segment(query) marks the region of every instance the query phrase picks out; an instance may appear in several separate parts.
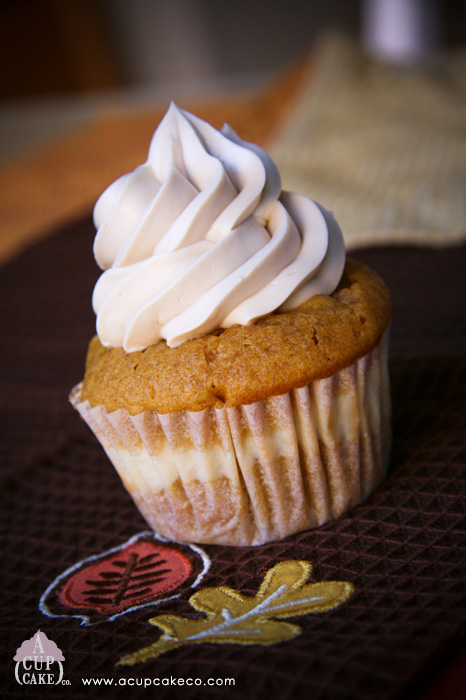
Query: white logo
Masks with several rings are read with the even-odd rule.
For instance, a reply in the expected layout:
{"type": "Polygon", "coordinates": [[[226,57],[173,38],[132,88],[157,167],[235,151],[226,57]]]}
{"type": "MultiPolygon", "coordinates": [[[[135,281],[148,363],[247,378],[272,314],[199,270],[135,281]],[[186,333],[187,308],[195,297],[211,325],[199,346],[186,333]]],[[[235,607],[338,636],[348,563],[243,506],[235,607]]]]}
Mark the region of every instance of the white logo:
{"type": "Polygon", "coordinates": [[[46,685],[69,684],[69,681],[63,680],[63,665],[62,663],[65,659],[64,655],[55,643],[47,637],[45,633],[38,630],[33,637],[23,642],[20,648],[18,648],[13,660],[17,662],[15,668],[15,675],[17,682],[23,685],[46,685]]]}

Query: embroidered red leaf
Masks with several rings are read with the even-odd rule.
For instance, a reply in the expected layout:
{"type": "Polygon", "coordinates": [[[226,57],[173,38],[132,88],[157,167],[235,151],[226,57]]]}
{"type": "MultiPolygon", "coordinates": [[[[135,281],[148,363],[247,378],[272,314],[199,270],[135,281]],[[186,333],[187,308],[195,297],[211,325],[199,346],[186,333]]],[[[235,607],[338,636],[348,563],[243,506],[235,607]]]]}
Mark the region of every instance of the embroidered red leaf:
{"type": "Polygon", "coordinates": [[[81,617],[85,625],[103,618],[112,618],[140,607],[157,604],[168,598],[177,597],[200,583],[210,565],[210,560],[202,549],[194,545],[174,543],[159,539],[155,533],[145,532],[136,535],[122,545],[79,562],[59,575],[42,595],[39,606],[46,616],[68,616],[81,617]]]}
{"type": "Polygon", "coordinates": [[[60,601],[69,606],[80,608],[94,608],[104,613],[112,615],[178,588],[192,574],[193,566],[189,558],[182,552],[171,547],[146,541],[134,543],[117,552],[88,565],[69,578],[58,594],[60,601]]]}

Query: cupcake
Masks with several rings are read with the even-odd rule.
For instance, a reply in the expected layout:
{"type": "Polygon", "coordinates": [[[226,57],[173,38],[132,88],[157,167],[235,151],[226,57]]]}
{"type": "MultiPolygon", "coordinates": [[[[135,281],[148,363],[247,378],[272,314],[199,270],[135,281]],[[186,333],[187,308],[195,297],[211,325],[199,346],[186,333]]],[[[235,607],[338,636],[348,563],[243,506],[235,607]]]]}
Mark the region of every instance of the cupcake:
{"type": "Polygon", "coordinates": [[[71,391],[71,401],[97,437],[149,526],[170,540],[235,545],[257,545],[324,524],[365,499],[385,477],[390,451],[390,401],[387,359],[391,300],[384,282],[370,269],[346,257],[342,234],[332,214],[307,197],[282,191],[278,169],[264,150],[243,140],[226,124],[220,132],[172,103],[152,138],[147,162],[113,183],[100,197],[94,209],[96,261],[103,271],[92,294],[97,334],[90,342],[83,381],[71,391]]]}

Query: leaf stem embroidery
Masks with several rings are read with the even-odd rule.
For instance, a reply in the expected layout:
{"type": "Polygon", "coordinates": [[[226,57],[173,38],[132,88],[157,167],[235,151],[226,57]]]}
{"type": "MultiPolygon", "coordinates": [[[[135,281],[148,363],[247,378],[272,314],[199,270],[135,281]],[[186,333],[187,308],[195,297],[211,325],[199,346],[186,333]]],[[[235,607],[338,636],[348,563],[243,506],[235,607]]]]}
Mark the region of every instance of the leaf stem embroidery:
{"type": "Polygon", "coordinates": [[[127,588],[131,577],[131,574],[134,568],[138,558],[136,553],[132,552],[129,556],[124,572],[117,590],[113,598],[113,604],[117,604],[120,603],[127,588]]]}
{"type": "MultiPolygon", "coordinates": [[[[231,624],[237,625],[244,620],[261,614],[263,610],[267,608],[272,600],[280,595],[287,586],[283,585],[274,593],[254,608],[235,618],[227,608],[223,609],[222,612],[224,618],[223,622],[209,629],[204,630],[193,636],[185,638],[184,641],[197,641],[208,635],[220,637],[225,632],[231,634],[232,632],[243,633],[245,628],[238,630],[231,630],[231,624]]],[[[256,633],[260,630],[246,630],[249,632],[256,633]]]]}

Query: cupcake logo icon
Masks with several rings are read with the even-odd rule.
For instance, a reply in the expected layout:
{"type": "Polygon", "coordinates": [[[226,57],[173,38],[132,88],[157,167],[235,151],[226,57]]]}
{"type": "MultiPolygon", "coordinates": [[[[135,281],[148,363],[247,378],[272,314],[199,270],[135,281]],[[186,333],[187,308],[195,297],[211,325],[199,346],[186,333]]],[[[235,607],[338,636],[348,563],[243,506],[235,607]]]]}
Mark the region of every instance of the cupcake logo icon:
{"type": "Polygon", "coordinates": [[[14,658],[16,662],[15,671],[15,676],[18,683],[22,685],[48,685],[69,684],[69,681],[63,679],[63,662],[65,658],[62,652],[54,642],[48,638],[44,632],[39,630],[29,639],[24,641],[18,649],[14,658]]]}

